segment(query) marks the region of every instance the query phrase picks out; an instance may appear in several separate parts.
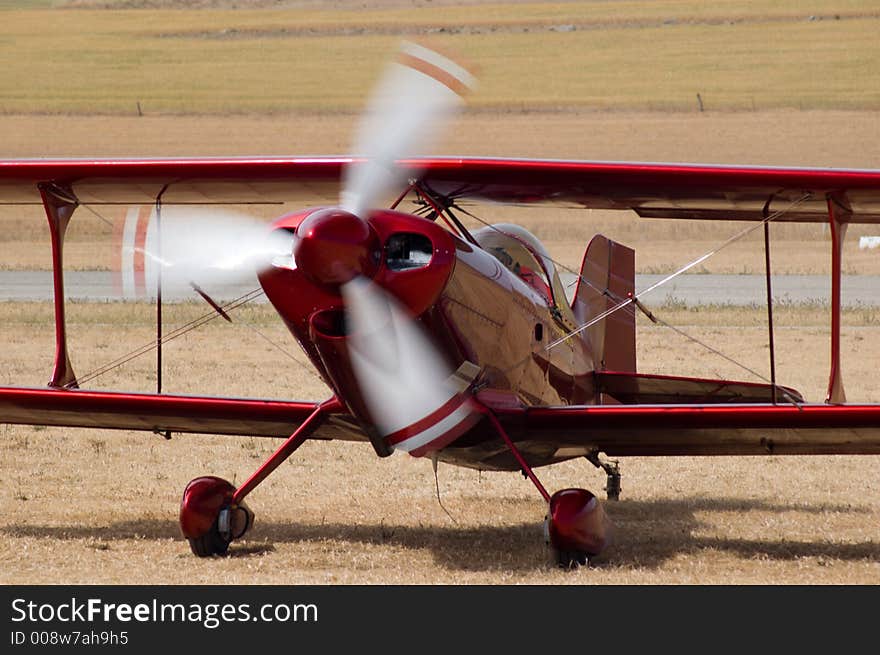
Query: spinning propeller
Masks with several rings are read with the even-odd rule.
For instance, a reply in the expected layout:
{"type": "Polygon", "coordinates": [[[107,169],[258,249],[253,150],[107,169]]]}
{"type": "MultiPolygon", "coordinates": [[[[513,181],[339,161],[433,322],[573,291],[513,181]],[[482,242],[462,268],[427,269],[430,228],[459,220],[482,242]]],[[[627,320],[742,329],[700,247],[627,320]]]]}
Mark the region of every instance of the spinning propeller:
{"type": "Polygon", "coordinates": [[[406,184],[405,174],[395,163],[429,148],[462,104],[462,95],[476,84],[472,75],[453,61],[417,44],[404,43],[397,61],[391,64],[375,91],[356,135],[357,150],[364,159],[346,167],[339,208],[312,213],[297,229],[294,257],[301,272],[318,284],[339,287],[345,303],[349,353],[355,377],[376,428],[390,445],[417,455],[445,446],[476,421],[465,391],[476,372],[472,371],[455,376],[429,339],[397,300],[370,280],[381,260],[381,243],[367,220],[370,210],[406,184]]]}
{"type": "Polygon", "coordinates": [[[365,162],[348,167],[345,172],[341,203],[343,209],[362,218],[391,192],[398,191],[405,183],[404,173],[394,163],[400,159],[426,153],[442,134],[451,119],[461,108],[463,95],[476,86],[476,79],[465,69],[443,55],[411,42],[403,42],[396,62],[391,63],[374,92],[357,132],[355,153],[365,156],[365,162]]]}
{"type": "Polygon", "coordinates": [[[168,205],[161,209],[161,244],[159,238],[159,223],[155,209],[147,216],[139,216],[137,212],[131,212],[126,218],[121,235],[123,287],[134,285],[133,281],[126,281],[126,275],[142,273],[146,288],[156,288],[157,276],[161,270],[163,287],[174,290],[196,284],[212,288],[242,283],[253,277],[254,272],[276,258],[290,254],[293,244],[293,235],[284,231],[267,232],[265,223],[251,216],[233,211],[211,208],[168,205]]]}
{"type": "Polygon", "coordinates": [[[227,284],[247,280],[257,268],[274,264],[296,269],[313,283],[341,294],[345,307],[351,365],[371,418],[388,444],[418,455],[444,446],[477,421],[466,391],[476,372],[467,365],[455,375],[435,347],[400,302],[370,280],[380,267],[383,245],[368,219],[371,210],[404,188],[412,169],[401,169],[396,162],[427,152],[463,104],[462,95],[475,86],[475,78],[465,69],[441,54],[407,41],[375,89],[355,137],[357,160],[345,168],[339,207],[314,211],[298,225],[295,235],[280,229],[267,233],[263,224],[241,214],[201,209],[162,209],[162,249],[149,234],[143,249],[146,259],[161,267],[164,280],[196,284],[227,284]]]}
{"type": "Polygon", "coordinates": [[[478,415],[471,403],[468,390],[478,371],[476,366],[466,364],[453,373],[433,344],[407,312],[392,296],[362,277],[356,277],[341,287],[345,303],[348,328],[348,350],[353,370],[365,402],[380,434],[390,446],[420,456],[443,447],[459,436],[476,422],[478,415]]]}

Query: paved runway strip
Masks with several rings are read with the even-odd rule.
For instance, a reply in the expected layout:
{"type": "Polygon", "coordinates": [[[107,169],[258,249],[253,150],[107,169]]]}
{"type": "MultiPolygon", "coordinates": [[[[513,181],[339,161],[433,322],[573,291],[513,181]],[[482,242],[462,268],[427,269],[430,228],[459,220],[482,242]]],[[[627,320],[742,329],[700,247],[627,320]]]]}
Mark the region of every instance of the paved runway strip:
{"type": "MultiPolygon", "coordinates": [[[[641,297],[646,304],[655,305],[671,302],[690,306],[711,305],[758,306],[765,304],[765,278],[761,275],[702,275],[682,275],[641,297]]],[[[830,295],[830,280],[828,276],[806,275],[774,276],[772,282],[775,303],[808,304],[828,302],[830,295]]],[[[37,301],[50,301],[52,297],[52,273],[47,271],[1,271],[0,276],[0,300],[37,301]]],[[[68,271],[65,275],[65,287],[68,300],[93,301],[123,300],[114,286],[114,274],[106,271],[68,271]]],[[[843,304],[848,307],[869,306],[880,306],[880,276],[843,276],[843,304]]],[[[206,291],[218,300],[231,300],[260,287],[255,277],[246,284],[215,289],[205,287],[206,291]]],[[[163,288],[163,299],[169,302],[199,299],[194,291],[187,287],[163,288]]],[[[647,289],[666,276],[660,275],[638,275],[636,282],[638,292],[647,289]]],[[[574,291],[574,275],[564,274],[563,281],[569,293],[574,291]]],[[[266,302],[265,296],[257,302],[266,302]]]]}

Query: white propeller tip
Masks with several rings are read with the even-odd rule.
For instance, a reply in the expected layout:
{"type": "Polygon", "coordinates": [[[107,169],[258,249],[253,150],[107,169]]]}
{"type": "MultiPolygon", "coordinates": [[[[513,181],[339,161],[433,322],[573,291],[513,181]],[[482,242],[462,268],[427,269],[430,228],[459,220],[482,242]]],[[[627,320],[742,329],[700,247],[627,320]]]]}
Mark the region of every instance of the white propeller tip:
{"type": "Polygon", "coordinates": [[[448,57],[424,46],[411,42],[403,42],[397,60],[388,66],[384,76],[374,91],[358,131],[355,153],[364,157],[365,161],[346,167],[341,203],[346,210],[360,216],[403,187],[405,175],[396,166],[397,160],[426,154],[463,103],[463,96],[476,87],[476,78],[467,69],[448,57]]]}

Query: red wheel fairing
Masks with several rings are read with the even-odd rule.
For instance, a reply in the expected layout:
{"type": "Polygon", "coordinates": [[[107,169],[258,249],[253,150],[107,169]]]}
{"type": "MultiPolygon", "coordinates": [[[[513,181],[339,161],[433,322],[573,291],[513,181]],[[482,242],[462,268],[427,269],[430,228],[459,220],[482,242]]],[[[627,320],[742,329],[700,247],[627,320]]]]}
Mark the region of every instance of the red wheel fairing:
{"type": "Polygon", "coordinates": [[[559,551],[584,553],[588,556],[597,556],[610,544],[610,525],[601,502],[589,491],[582,489],[565,489],[557,492],[551,497],[548,520],[549,538],[552,546],[559,551]]]}
{"type": "Polygon", "coordinates": [[[184,491],[180,507],[180,524],[183,535],[189,539],[196,539],[206,534],[210,531],[222,508],[227,505],[231,504],[235,488],[231,483],[218,477],[210,476],[203,476],[190,481],[184,491]]]}

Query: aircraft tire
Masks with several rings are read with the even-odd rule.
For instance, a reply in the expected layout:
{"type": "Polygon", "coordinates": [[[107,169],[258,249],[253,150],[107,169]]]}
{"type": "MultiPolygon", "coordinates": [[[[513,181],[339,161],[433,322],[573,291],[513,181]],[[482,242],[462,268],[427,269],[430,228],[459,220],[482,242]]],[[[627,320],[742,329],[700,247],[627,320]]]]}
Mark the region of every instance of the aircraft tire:
{"type": "Polygon", "coordinates": [[[587,553],[582,551],[558,550],[553,547],[552,551],[555,562],[558,567],[564,569],[575,569],[581,566],[587,566],[589,562],[589,557],[587,553]]]}
{"type": "Polygon", "coordinates": [[[230,542],[221,535],[218,528],[217,521],[215,521],[210,530],[202,536],[195,538],[189,538],[188,541],[193,554],[199,557],[208,557],[216,555],[225,555],[229,549],[230,542]]]}

